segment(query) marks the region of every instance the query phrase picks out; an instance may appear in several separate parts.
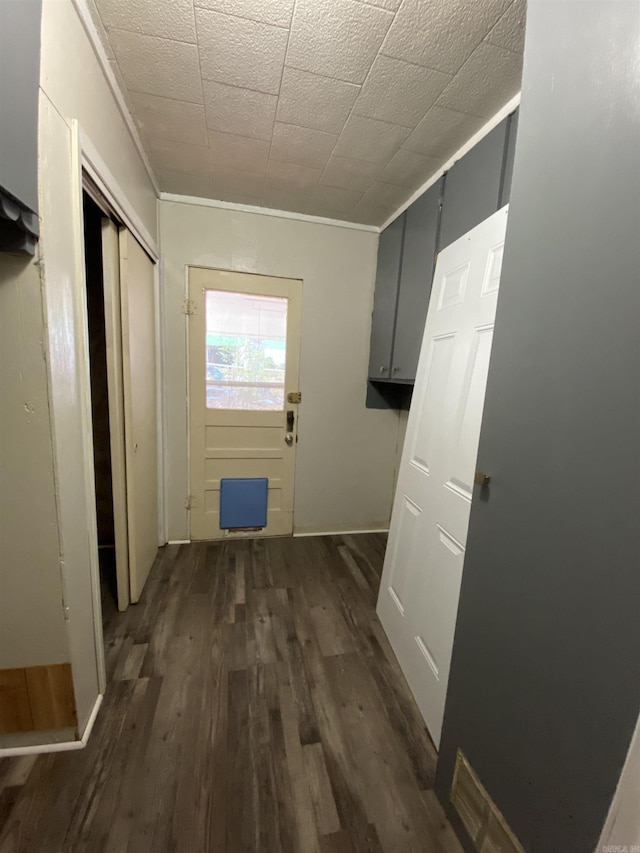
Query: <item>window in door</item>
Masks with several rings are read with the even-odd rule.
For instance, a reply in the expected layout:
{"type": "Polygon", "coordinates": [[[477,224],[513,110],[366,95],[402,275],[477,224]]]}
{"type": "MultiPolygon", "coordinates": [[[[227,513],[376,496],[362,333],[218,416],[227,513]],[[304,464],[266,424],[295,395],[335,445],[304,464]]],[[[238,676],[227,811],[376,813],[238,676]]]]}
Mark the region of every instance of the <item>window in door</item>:
{"type": "Polygon", "coordinates": [[[211,409],[284,411],[287,314],[288,300],[284,298],[218,290],[206,290],[206,408],[211,409]]]}

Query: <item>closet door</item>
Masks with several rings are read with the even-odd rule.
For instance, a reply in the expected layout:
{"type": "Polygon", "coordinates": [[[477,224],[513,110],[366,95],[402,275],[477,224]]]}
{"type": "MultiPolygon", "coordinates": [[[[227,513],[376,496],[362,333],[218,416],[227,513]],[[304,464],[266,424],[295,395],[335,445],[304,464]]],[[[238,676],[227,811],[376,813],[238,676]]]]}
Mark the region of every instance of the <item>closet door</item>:
{"type": "Polygon", "coordinates": [[[111,220],[104,218],[102,222],[102,246],[107,373],[111,467],[118,611],[124,611],[129,606],[130,598],[125,450],[122,353],[122,331],[120,293],[120,269],[118,228],[111,220]]]}
{"type": "Polygon", "coordinates": [[[121,228],[119,233],[120,253],[120,273],[125,439],[130,586],[131,601],[135,603],[140,599],[145,582],[155,558],[158,546],[157,424],[156,405],[154,264],[126,228],[121,228]]]}

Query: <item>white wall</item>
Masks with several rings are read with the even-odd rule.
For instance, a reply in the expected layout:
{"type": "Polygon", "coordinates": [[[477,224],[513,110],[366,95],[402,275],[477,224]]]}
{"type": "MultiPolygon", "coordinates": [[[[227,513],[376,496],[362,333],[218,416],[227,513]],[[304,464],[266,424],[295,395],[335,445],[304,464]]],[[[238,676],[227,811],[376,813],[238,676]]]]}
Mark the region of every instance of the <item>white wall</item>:
{"type": "Polygon", "coordinates": [[[622,773],[618,785],[600,840],[595,853],[600,853],[607,848],[611,850],[640,850],[640,717],[639,717],[622,773]]]}
{"type": "Polygon", "coordinates": [[[92,543],[90,533],[95,520],[90,466],[85,465],[81,449],[92,441],[86,418],[89,406],[84,317],[84,289],[78,175],[72,159],[73,119],[78,121],[149,232],[157,236],[156,194],[71,0],[43,0],[41,80],[39,115],[39,182],[41,237],[39,249],[42,265],[4,261],[0,267],[0,312],[2,316],[3,362],[0,379],[3,404],[0,451],[2,538],[0,667],[12,667],[71,661],[72,665],[80,731],[84,729],[98,692],[93,600],[89,569],[92,543]]]}
{"type": "Polygon", "coordinates": [[[159,202],[165,325],[165,350],[167,406],[168,526],[170,539],[188,539],[188,523],[184,503],[188,490],[187,434],[186,323],[182,312],[187,264],[292,278],[303,279],[303,304],[301,366],[302,403],[299,412],[299,440],[296,463],[294,526],[296,532],[375,528],[388,525],[395,468],[398,416],[394,411],[365,409],[365,399],[377,245],[376,233],[297,220],[170,201],[159,202]]]}
{"type": "Polygon", "coordinates": [[[32,260],[4,254],[0,258],[0,451],[0,669],[65,662],[68,658],[68,646],[61,603],[62,585],[59,561],[53,454],[43,342],[44,331],[39,268],[32,260]]]}
{"type": "Polygon", "coordinates": [[[157,236],[157,200],[153,186],[71,0],[43,0],[42,28],[39,164],[41,219],[41,246],[44,256],[44,299],[48,336],[49,375],[56,475],[60,558],[65,595],[68,640],[72,665],[80,732],[85,726],[98,693],[98,675],[94,629],[94,605],[90,573],[91,556],[96,543],[91,534],[95,527],[95,513],[92,465],[85,465],[82,448],[91,446],[90,432],[84,286],[78,174],[72,158],[73,120],[77,120],[151,235],[157,236]]]}

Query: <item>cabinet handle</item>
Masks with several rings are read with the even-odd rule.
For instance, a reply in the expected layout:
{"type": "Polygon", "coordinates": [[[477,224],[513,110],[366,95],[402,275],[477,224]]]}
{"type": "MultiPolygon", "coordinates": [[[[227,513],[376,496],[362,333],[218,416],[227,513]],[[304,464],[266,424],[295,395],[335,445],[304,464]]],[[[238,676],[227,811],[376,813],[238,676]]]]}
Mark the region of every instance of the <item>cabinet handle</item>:
{"type": "Polygon", "coordinates": [[[394,367],[392,372],[395,374],[401,371],[401,367],[397,366],[398,367],[394,367]]]}
{"type": "Polygon", "coordinates": [[[380,369],[380,373],[382,374],[389,370],[388,369],[388,368],[384,366],[381,366],[380,369]]]}

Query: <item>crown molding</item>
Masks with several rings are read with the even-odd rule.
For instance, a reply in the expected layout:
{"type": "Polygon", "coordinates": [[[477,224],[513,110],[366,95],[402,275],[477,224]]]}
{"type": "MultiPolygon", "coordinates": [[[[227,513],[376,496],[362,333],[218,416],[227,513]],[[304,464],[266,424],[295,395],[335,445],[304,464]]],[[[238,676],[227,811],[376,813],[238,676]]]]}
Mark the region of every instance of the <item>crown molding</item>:
{"type": "Polygon", "coordinates": [[[468,140],[458,149],[452,157],[447,160],[437,173],[433,175],[402,204],[380,227],[380,233],[394,221],[418,199],[421,195],[441,178],[447,171],[482,139],[519,106],[522,95],[519,93],[511,99],[468,140]]]}
{"type": "Polygon", "coordinates": [[[163,201],[214,208],[293,220],[378,234],[380,233],[380,227],[340,220],[263,207],[239,204],[201,197],[190,196],[161,192],[159,198],[163,201]]]}
{"type": "Polygon", "coordinates": [[[85,0],[70,0],[80,20],[121,114],[136,149],[142,161],[148,176],[155,190],[156,196],[160,194],[159,186],[148,158],[136,126],[127,105],[119,84],[114,74],[95,23],[85,0]]]}

